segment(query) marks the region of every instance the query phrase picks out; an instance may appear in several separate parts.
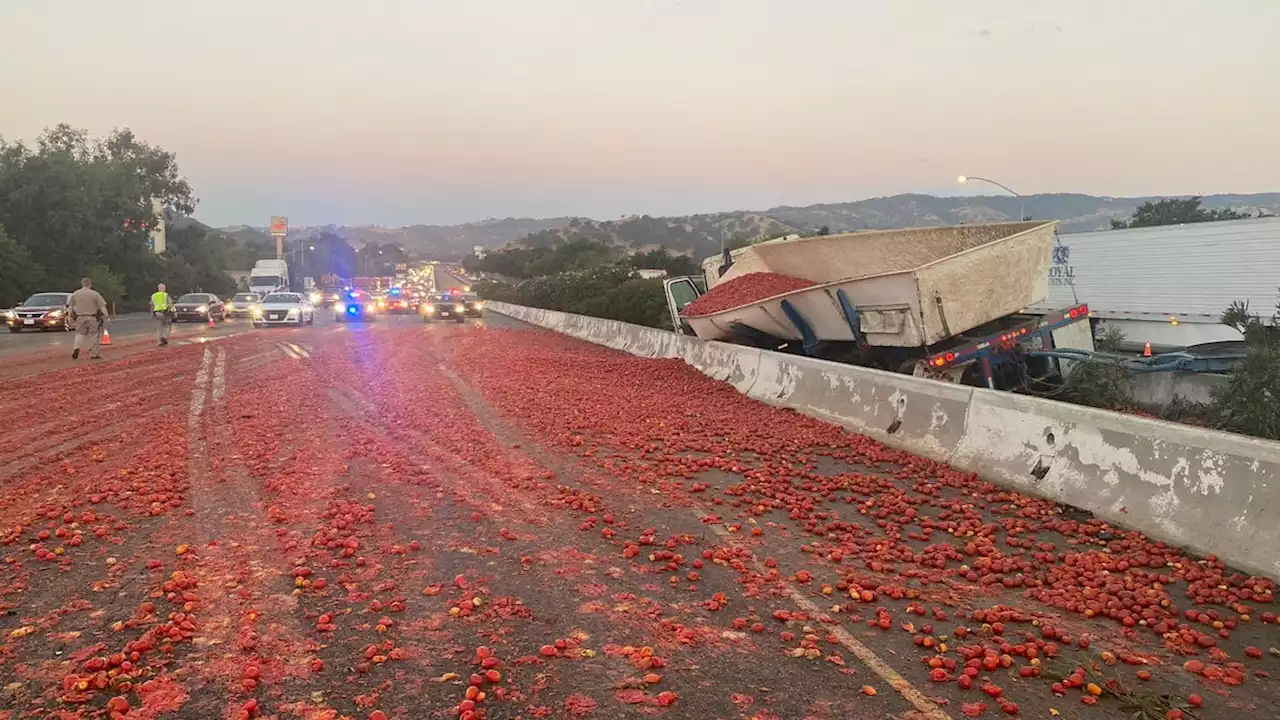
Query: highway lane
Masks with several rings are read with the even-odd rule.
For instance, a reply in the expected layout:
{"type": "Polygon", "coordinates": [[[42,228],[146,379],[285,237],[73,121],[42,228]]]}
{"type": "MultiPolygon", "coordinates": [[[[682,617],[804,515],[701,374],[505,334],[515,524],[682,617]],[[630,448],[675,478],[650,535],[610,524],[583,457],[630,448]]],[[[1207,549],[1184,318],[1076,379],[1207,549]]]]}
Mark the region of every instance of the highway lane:
{"type": "MultiPolygon", "coordinates": [[[[117,696],[148,718],[227,718],[248,707],[250,717],[375,718],[465,717],[470,701],[494,718],[936,719],[964,717],[984,702],[983,718],[1002,716],[992,686],[1025,717],[1106,718],[1131,716],[1115,692],[1085,705],[1086,691],[1050,692],[1057,673],[1088,665],[1091,680],[1145,696],[1205,694],[1202,718],[1277,717],[1276,684],[1261,675],[1236,688],[1190,675],[1156,633],[1033,603],[1019,586],[965,580],[965,573],[1009,561],[1008,580],[1051,577],[1028,562],[1048,542],[1078,561],[1041,560],[1056,571],[1125,557],[1135,535],[1044,529],[1053,508],[791,413],[754,402],[676,362],[643,360],[563,338],[490,313],[463,326],[394,315],[369,324],[338,324],[323,315],[315,326],[241,332],[209,341],[110,354],[103,363],[0,365],[0,414],[6,422],[0,457],[0,643],[0,717],[90,717],[117,696]],[[974,647],[994,654],[967,691],[956,680],[974,647]],[[1111,655],[1150,657],[1147,666],[1105,661],[1111,655]],[[1138,667],[1156,672],[1149,682],[1134,679],[1138,667]]],[[[1221,642],[1232,658],[1246,659],[1241,647],[1280,645],[1275,626],[1256,624],[1221,642]]],[[[1153,589],[1135,570],[1096,572],[1153,589]]],[[[1227,662],[1193,649],[1190,655],[1224,668],[1227,662]]]]}
{"type": "MultiPolygon", "coordinates": [[[[35,331],[25,330],[18,333],[0,331],[0,357],[39,352],[52,352],[60,348],[70,354],[74,333],[63,331],[35,331]]],[[[113,344],[137,342],[148,337],[155,338],[155,327],[153,319],[147,314],[126,314],[111,319],[107,325],[113,344]]],[[[178,340],[219,337],[245,331],[251,328],[248,319],[234,319],[219,323],[212,329],[201,323],[178,323],[173,326],[172,338],[178,340]]]]}
{"type": "Polygon", "coordinates": [[[435,267],[436,282],[437,288],[442,291],[454,288],[463,288],[469,286],[469,281],[459,277],[445,269],[440,264],[435,267]]]}

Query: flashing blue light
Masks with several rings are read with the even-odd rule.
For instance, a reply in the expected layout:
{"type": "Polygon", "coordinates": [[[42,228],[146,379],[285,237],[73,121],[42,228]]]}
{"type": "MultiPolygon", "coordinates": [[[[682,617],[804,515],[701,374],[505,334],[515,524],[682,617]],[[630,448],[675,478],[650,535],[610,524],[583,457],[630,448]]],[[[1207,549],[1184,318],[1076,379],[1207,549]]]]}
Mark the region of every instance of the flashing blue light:
{"type": "Polygon", "coordinates": [[[392,295],[400,295],[401,293],[401,288],[394,288],[390,291],[392,295]]]}
{"type": "Polygon", "coordinates": [[[347,308],[347,313],[353,315],[358,314],[359,310],[359,305],[349,305],[347,308]]]}

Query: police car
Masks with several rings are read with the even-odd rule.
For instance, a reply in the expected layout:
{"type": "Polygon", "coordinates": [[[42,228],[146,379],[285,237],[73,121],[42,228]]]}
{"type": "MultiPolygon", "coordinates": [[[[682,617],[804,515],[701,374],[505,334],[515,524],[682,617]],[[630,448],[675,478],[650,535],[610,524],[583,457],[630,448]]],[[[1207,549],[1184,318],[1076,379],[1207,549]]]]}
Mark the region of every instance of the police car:
{"type": "Polygon", "coordinates": [[[271,325],[297,325],[312,324],[314,320],[314,308],[307,297],[299,293],[287,292],[269,293],[252,311],[253,327],[260,327],[271,325]]]}
{"type": "Polygon", "coordinates": [[[340,300],[333,305],[335,322],[368,322],[374,320],[378,312],[377,302],[371,295],[358,289],[352,289],[346,291],[340,300]]]}
{"type": "Polygon", "coordinates": [[[383,305],[387,313],[394,314],[411,314],[415,309],[415,302],[410,294],[400,287],[396,287],[391,289],[383,299],[383,305]]]}

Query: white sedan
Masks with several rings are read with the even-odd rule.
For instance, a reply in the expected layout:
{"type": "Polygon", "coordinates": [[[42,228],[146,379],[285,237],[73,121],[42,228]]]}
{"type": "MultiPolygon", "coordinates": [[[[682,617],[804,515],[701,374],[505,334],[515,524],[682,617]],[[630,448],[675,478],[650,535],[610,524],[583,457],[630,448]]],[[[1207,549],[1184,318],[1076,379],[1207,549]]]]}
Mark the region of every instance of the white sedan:
{"type": "Polygon", "coordinates": [[[304,294],[290,292],[275,292],[267,295],[253,310],[252,322],[255,328],[271,325],[308,325],[314,323],[314,307],[304,294]]]}

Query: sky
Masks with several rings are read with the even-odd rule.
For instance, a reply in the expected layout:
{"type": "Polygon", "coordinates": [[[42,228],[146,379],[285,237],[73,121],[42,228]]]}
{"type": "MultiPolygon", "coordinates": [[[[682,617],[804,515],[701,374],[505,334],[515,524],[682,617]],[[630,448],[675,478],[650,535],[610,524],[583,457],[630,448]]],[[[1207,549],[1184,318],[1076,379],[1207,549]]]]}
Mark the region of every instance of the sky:
{"type": "Polygon", "coordinates": [[[121,126],[174,153],[200,199],[195,216],[208,223],[265,225],[270,215],[288,215],[291,224],[451,224],[493,217],[578,215],[606,219],[633,213],[661,215],[846,201],[910,191],[945,195],[1000,191],[956,182],[961,174],[990,177],[1022,193],[1073,192],[1119,196],[1280,190],[1280,3],[1275,0],[412,0],[192,0],[56,1],[0,0],[0,138],[30,141],[60,121],[100,134],[121,126]]]}

